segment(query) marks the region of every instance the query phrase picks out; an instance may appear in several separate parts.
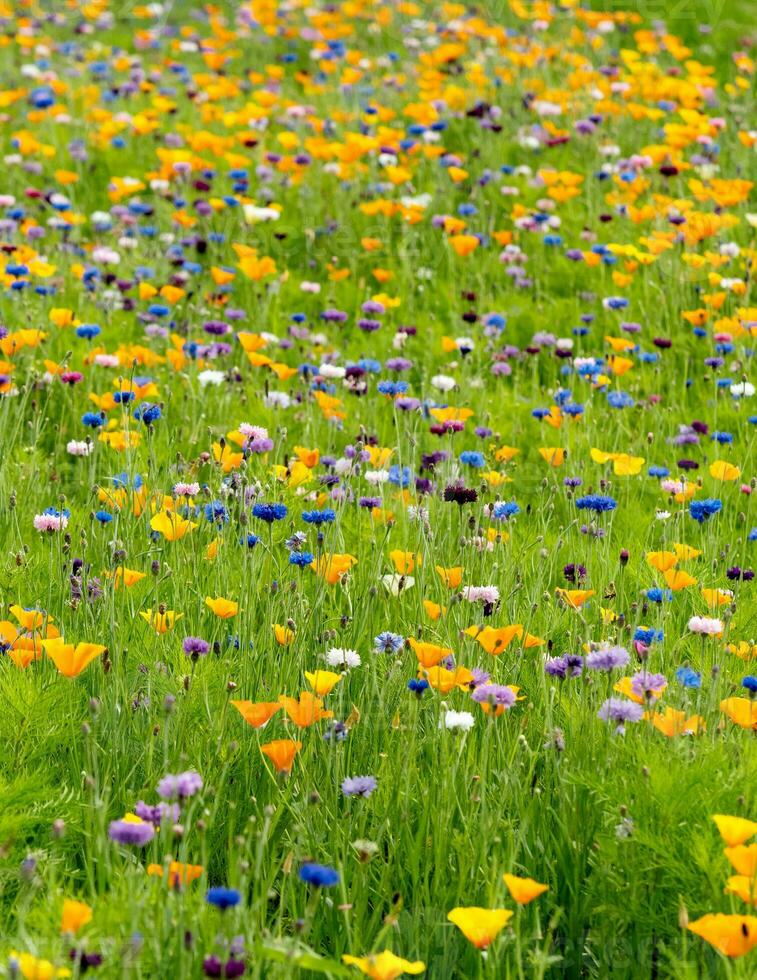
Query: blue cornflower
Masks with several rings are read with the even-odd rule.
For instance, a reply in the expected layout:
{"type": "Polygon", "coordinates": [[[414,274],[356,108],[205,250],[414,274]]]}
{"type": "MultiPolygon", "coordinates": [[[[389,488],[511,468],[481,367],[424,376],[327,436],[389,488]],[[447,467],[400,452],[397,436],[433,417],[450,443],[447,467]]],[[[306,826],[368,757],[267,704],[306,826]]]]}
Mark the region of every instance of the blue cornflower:
{"type": "Polygon", "coordinates": [[[620,391],[610,391],[607,395],[608,404],[613,408],[620,409],[633,407],[634,403],[633,399],[628,393],[620,391]]]}
{"type": "Polygon", "coordinates": [[[258,503],[253,506],[252,513],[253,516],[270,524],[275,521],[284,519],[287,514],[287,508],[284,504],[278,503],[258,503]]]}
{"type": "Polygon", "coordinates": [[[418,697],[421,697],[426,690],[430,687],[429,682],[425,679],[411,678],[407,683],[407,688],[418,697]]]}
{"type": "Polygon", "coordinates": [[[711,439],[721,444],[732,444],[734,438],[732,433],[726,432],[716,431],[711,434],[711,439]]]}
{"type": "Polygon", "coordinates": [[[312,553],[306,552],[291,551],[289,557],[289,564],[299,567],[306,567],[312,564],[316,557],[312,553]]]}
{"type": "Polygon", "coordinates": [[[647,590],[645,594],[648,600],[655,603],[670,602],[673,600],[673,594],[671,590],[654,587],[647,590]]]}
{"type": "Polygon", "coordinates": [[[101,332],[100,326],[96,324],[83,324],[76,328],[76,335],[80,338],[90,340],[98,336],[101,332]]]}
{"type": "Polygon", "coordinates": [[[634,631],[633,639],[647,646],[651,645],[654,641],[661,642],[664,635],[662,630],[656,630],[653,628],[639,627],[634,631]]]}
{"type": "Polygon", "coordinates": [[[215,500],[210,503],[205,504],[204,509],[205,516],[208,521],[221,524],[229,521],[229,515],[223,503],[219,500],[215,500]]]}
{"type": "Polygon", "coordinates": [[[101,414],[92,412],[87,412],[82,415],[81,422],[86,426],[95,429],[100,427],[104,424],[105,420],[101,414]]]}
{"type": "Polygon", "coordinates": [[[499,501],[494,504],[492,512],[493,517],[498,520],[506,520],[520,512],[520,506],[514,501],[504,502],[506,501],[499,501]]]}
{"type": "Polygon", "coordinates": [[[133,416],[137,420],[142,421],[143,424],[149,427],[162,417],[162,411],[159,405],[146,403],[134,410],[133,416]]]}
{"type": "Polygon", "coordinates": [[[605,308],[613,310],[625,309],[629,304],[629,300],[624,297],[607,297],[602,302],[605,308]]]}
{"type": "Polygon", "coordinates": [[[95,513],[95,518],[103,525],[110,523],[113,519],[113,515],[106,511],[100,510],[95,513]]]}
{"type": "Polygon", "coordinates": [[[314,863],[304,863],[299,870],[299,876],[300,880],[307,884],[317,887],[331,887],[337,885],[340,879],[339,873],[331,867],[314,863]]]}
{"type": "Polygon", "coordinates": [[[401,470],[397,464],[393,464],[390,468],[388,477],[388,481],[394,485],[405,488],[410,485],[412,478],[412,470],[407,466],[403,466],[401,470]]]}
{"type": "Polygon", "coordinates": [[[116,391],[113,396],[115,404],[127,404],[135,399],[136,396],[134,392],[130,391],[116,391]]]}
{"type": "Polygon", "coordinates": [[[648,476],[656,478],[664,478],[670,475],[670,471],[668,467],[662,466],[651,466],[648,471],[648,476]]]}
{"type": "Polygon", "coordinates": [[[251,533],[240,539],[240,543],[244,545],[249,549],[253,549],[259,541],[259,539],[257,535],[251,533]]]}
{"type": "Polygon", "coordinates": [[[325,523],[332,523],[335,519],[335,512],[331,509],[326,508],[321,510],[304,511],[301,516],[305,523],[318,526],[325,523]]]}
{"type": "Polygon", "coordinates": [[[383,380],[378,382],[377,389],[379,393],[391,396],[395,396],[403,394],[408,391],[409,385],[407,381],[401,381],[383,380]]]}
{"type": "Polygon", "coordinates": [[[582,415],[585,410],[583,404],[572,403],[568,403],[561,408],[564,415],[575,417],[582,415]]]}
{"type": "Polygon", "coordinates": [[[463,451],[460,455],[460,462],[465,465],[468,465],[475,468],[483,468],[485,464],[485,459],[483,453],[476,451],[463,451]]]}
{"type": "Polygon", "coordinates": [[[576,499],[576,505],[579,510],[590,510],[596,513],[608,512],[613,510],[617,507],[617,503],[612,497],[594,494],[590,494],[576,499]]]}
{"type": "Polygon", "coordinates": [[[692,500],[689,507],[689,513],[697,522],[702,523],[718,512],[722,509],[722,502],[718,499],[706,499],[702,500],[692,500]]]}
{"type": "Polygon", "coordinates": [[[384,631],[374,638],[374,647],[377,653],[398,653],[404,648],[405,640],[403,636],[388,631],[384,631]]]}
{"type": "Polygon", "coordinates": [[[741,686],[747,690],[752,696],[757,694],[757,677],[753,675],[747,675],[742,679],[741,686]]]}
{"type": "Polygon", "coordinates": [[[223,911],[234,906],[238,905],[241,900],[241,896],[238,890],[221,886],[217,886],[208,890],[206,897],[207,902],[223,911]]]}
{"type": "Polygon", "coordinates": [[[752,529],[751,529],[748,535],[748,539],[750,542],[757,541],[757,527],[752,529]]]}
{"type": "Polygon", "coordinates": [[[675,673],[675,677],[682,686],[692,688],[700,688],[702,683],[702,678],[700,673],[686,666],[684,666],[677,669],[675,673]]]}

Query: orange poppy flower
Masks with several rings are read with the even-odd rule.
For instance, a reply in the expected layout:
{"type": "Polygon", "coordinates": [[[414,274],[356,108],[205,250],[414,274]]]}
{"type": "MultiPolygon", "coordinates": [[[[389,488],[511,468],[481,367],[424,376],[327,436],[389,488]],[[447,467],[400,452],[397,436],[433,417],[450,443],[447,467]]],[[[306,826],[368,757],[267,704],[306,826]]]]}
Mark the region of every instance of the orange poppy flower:
{"type": "Polygon", "coordinates": [[[294,724],[302,728],[308,727],[320,720],[333,717],[333,712],[322,710],[323,701],[311,692],[301,692],[299,700],[286,696],[281,696],[279,700],[287,715],[294,724]]]}
{"type": "Polygon", "coordinates": [[[53,662],[60,673],[67,677],[72,678],[78,676],[89,664],[107,649],[104,645],[89,643],[67,644],[60,638],[42,640],[42,644],[48,656],[53,662]]]}
{"type": "Polygon", "coordinates": [[[262,729],[278,711],[282,709],[282,704],[277,702],[263,702],[257,703],[247,700],[231,700],[231,704],[239,711],[245,721],[254,728],[258,729],[262,729]]]}
{"type": "Polygon", "coordinates": [[[549,886],[545,884],[540,883],[529,877],[519,877],[511,874],[505,873],[503,879],[512,898],[519,904],[527,904],[548,890],[549,886]]]}
{"type": "Polygon", "coordinates": [[[301,742],[288,739],[277,740],[261,745],[261,752],[269,758],[279,773],[290,773],[295,756],[300,750],[302,746],[301,742]]]}

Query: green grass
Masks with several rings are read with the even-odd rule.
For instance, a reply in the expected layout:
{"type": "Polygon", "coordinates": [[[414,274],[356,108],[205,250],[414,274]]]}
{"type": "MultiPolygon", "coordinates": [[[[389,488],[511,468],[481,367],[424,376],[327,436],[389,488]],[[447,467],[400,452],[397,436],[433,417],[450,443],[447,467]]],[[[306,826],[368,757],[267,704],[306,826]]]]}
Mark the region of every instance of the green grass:
{"type": "MultiPolygon", "coordinates": [[[[13,977],[10,950],[27,951],[68,966],[72,941],[59,932],[62,900],[77,897],[94,910],[77,943],[104,956],[97,977],[201,977],[203,958],[244,935],[249,978],[357,975],[340,958],[385,949],[426,964],[429,978],[647,977],[747,979],[757,953],[730,961],[682,926],[709,912],[746,912],[723,888],[730,872],[712,814],[755,815],[755,735],[731,723],[718,708],[754,667],[725,650],[725,643],[757,638],[754,582],[730,582],[725,569],[755,564],[753,485],[756,436],[748,400],[735,400],[717,379],[753,379],[749,337],[737,338],[720,367],[703,363],[715,351],[713,317],[702,340],[680,316],[717,288],[680,258],[736,241],[742,251],[719,274],[746,282],[746,296],[728,295],[720,317],[750,306],[753,197],[726,209],[740,223],[699,244],[677,245],[620,287],[608,266],[569,262],[565,248],[588,249],[587,228],[603,243],[639,244],[642,235],[671,229],[664,214],[637,226],[607,203],[600,145],[615,142],[624,158],[661,139],[658,122],[610,117],[597,136],[534,151],[517,139],[538,120],[522,99],[536,79],[559,87],[568,71],[560,61],[523,68],[510,83],[479,90],[463,73],[442,80],[462,88],[464,110],[482,99],[502,107],[500,134],[461,112],[448,112],[443,147],[464,156],[469,178],[455,185],[434,160],[405,156],[413,177],[400,190],[375,191],[384,176],[375,152],[344,182],[314,162],[298,184],[254,173],[286,127],[277,108],[257,150],[234,145],[250,159],[251,200],[281,204],[280,221],[247,226],[238,207],[197,218],[206,252],[187,244],[184,258],[198,265],[170,316],[179,341],[208,342],[202,323],[223,318],[209,269],[239,264],[230,243],[245,243],[276,259],[277,276],[255,283],[238,271],[228,304],[245,312],[236,328],[287,338],[292,312],[304,312],[312,334],[263,352],[293,367],[407,356],[409,396],[473,410],[463,433],[437,437],[422,412],[403,412],[374,386],[360,399],[335,382],[347,417],[339,426],[324,417],[303,374],[285,382],[250,364],[237,343],[214,363],[165,363],[172,340],[143,330],[148,299],[120,309],[103,280],[89,293],[80,278],[96,244],[120,251],[114,275],[132,281],[141,265],[158,288],[178,272],[161,232],[183,237],[172,198],[146,187],[138,196],[155,210],[138,221],[157,230],[129,250],[118,230],[97,232],[88,216],[110,208],[108,180],[153,172],[165,132],[246,133],[243,123],[203,118],[201,106],[180,93],[154,136],[125,132],[122,150],[103,139],[80,94],[93,78],[65,49],[51,52],[50,63],[71,88],[58,96],[69,121],[29,120],[24,100],[3,108],[3,154],[13,155],[12,135],[27,129],[55,155],[30,152],[39,174],[8,160],[0,193],[12,194],[44,226],[53,211],[24,193],[28,187],[65,192],[82,224],[32,243],[54,266],[55,296],[5,289],[1,310],[7,329],[43,328],[45,343],[11,353],[13,390],[0,397],[0,619],[13,621],[10,606],[43,608],[68,641],[101,642],[109,650],[75,679],[62,678],[46,656],[22,671],[5,655],[0,662],[0,970],[13,977]],[[665,631],[646,663],[670,681],[662,703],[705,718],[706,732],[669,738],[642,721],[620,736],[596,716],[622,672],[555,681],[543,660],[601,642],[621,643],[633,653],[628,675],[642,667],[632,639],[640,625],[665,631]],[[370,486],[360,469],[343,473],[335,520],[317,533],[299,514],[323,505],[320,464],[302,493],[275,478],[301,445],[340,459],[365,444],[393,449],[392,461],[434,481],[435,493],[409,501],[428,508],[428,525],[416,519],[394,485],[370,486]],[[466,691],[409,693],[418,665],[409,646],[395,657],[373,652],[374,637],[386,630],[452,648],[456,662],[519,688],[522,699],[500,718],[488,718],[466,691]],[[640,347],[660,355],[605,386],[631,395],[634,407],[611,409],[605,388],[564,372],[552,349],[511,358],[510,377],[490,370],[505,343],[525,350],[539,331],[574,340],[573,356],[604,356],[625,319],[641,323],[640,347]],[[297,696],[332,646],[356,650],[362,659],[323,700],[349,734],[326,741],[327,721],[299,731],[279,713],[256,733],[229,702],[297,696]],[[119,376],[154,378],[163,417],[148,429],[133,418],[134,405],[108,410],[118,429],[142,433],[140,445],[119,453],[96,439],[92,456],[75,459],[65,446],[88,435],[80,418],[119,376]],[[107,827],[142,800],[153,804],[161,777],[190,769],[202,773],[204,788],[144,851],[113,844],[107,827]],[[561,248],[514,224],[513,206],[540,212],[545,191],[524,175],[501,175],[518,197],[476,179],[507,164],[566,169],[586,176],[580,197],[559,206],[561,248]],[[683,456],[696,460],[697,498],[721,497],[723,511],[701,526],[646,473],[651,465],[675,466],[683,456]],[[177,481],[199,482],[197,528],[175,543],[151,534],[150,519],[177,481]],[[483,957],[446,918],[454,906],[509,907],[515,915],[483,957]],[[664,583],[643,556],[689,543],[702,557],[683,564],[699,581],[659,606],[644,592],[664,583]],[[268,427],[274,448],[249,458],[230,476],[213,461],[212,445],[245,422],[268,427]],[[337,586],[289,564],[285,539],[305,530],[308,551],[355,555],[355,569],[337,586]],[[456,214],[463,203],[477,206],[467,225],[490,239],[467,258],[458,257],[430,216],[456,214]],[[491,657],[463,630],[516,623],[546,642],[491,657]],[[443,584],[434,566],[464,567],[463,586],[497,585],[502,598],[490,619],[443,584]],[[365,215],[359,204],[406,194],[431,196],[421,222],[365,215]],[[90,349],[139,343],[164,360],[114,369],[84,363],[90,349]],[[394,549],[422,555],[413,588],[393,597],[382,584],[394,549]],[[519,502],[506,542],[481,550],[475,540],[492,525],[485,507],[501,499],[519,502]],[[172,859],[203,866],[202,878],[177,891],[145,873],[147,864],[172,859]],[[532,415],[565,385],[585,410],[555,430],[532,415]],[[290,776],[276,776],[260,752],[260,744],[287,736],[303,741],[290,776]],[[579,612],[558,601],[567,564],[583,564],[594,596],[579,612]],[[506,274],[491,235],[508,229],[527,256],[525,288],[506,274]],[[402,299],[375,334],[356,329],[363,301],[381,291],[402,299]],[[97,496],[120,473],[145,480],[147,500],[134,511],[131,490],[121,510],[97,496]],[[589,457],[592,448],[645,457],[640,476],[620,477],[589,457]],[[695,419],[734,436],[733,444],[675,445],[675,436],[695,419]],[[550,891],[518,909],[501,879],[504,872],[534,877],[550,891]],[[308,859],[338,868],[340,884],[318,893],[299,881],[298,868],[308,859]],[[99,323],[103,334],[90,342],[50,323],[53,308],[71,308],[81,323],[99,323]],[[513,481],[494,488],[458,457],[476,448],[513,481]],[[51,505],[72,512],[65,534],[38,535],[33,518],[51,505]],[[288,516],[270,529],[250,514],[252,499],[286,503],[288,516]],[[686,628],[693,615],[720,615],[726,634],[703,642],[686,628]],[[592,520],[574,498],[591,492],[613,495],[618,509],[592,520]],[[205,902],[208,886],[239,888],[241,904],[223,914],[205,902]],[[173,629],[159,636],[140,614],[161,606],[182,615],[173,629]],[[344,797],[341,781],[365,773],[379,780],[369,799],[344,797]],[[459,477],[480,493],[476,503],[459,508],[441,495],[459,477]],[[443,730],[445,709],[473,712],[475,724],[467,735],[443,730]],[[120,565],[147,573],[133,588],[115,590],[108,576],[120,565]],[[193,667],[181,647],[187,635],[205,637],[212,650],[193,667]],[[206,595],[238,601],[238,615],[222,621],[204,604],[206,595]],[[45,359],[84,374],[75,386],[45,377],[45,359]],[[375,522],[356,499],[377,494],[394,522],[375,522]],[[740,466],[739,480],[719,483],[708,472],[715,458],[740,466]],[[699,587],[732,588],[733,600],[713,613],[699,587]],[[502,336],[488,337],[481,318],[494,310],[508,316],[502,336]],[[674,678],[682,664],[702,673],[701,689],[682,688],[674,678]],[[467,355],[444,353],[445,336],[475,339],[467,355]],[[216,529],[201,508],[222,500],[229,522],[216,529]],[[548,468],[538,447],[566,448],[565,465],[548,468]],[[221,386],[200,386],[203,366],[228,372],[221,386]],[[272,389],[301,399],[280,410],[265,399],[272,389]],[[432,473],[420,470],[424,453],[449,452],[432,473]],[[399,352],[392,339],[403,323],[418,327],[399,352]],[[276,644],[273,623],[295,630],[292,646],[276,644]],[[348,311],[344,327],[320,318],[328,307],[348,311]],[[430,622],[423,599],[448,606],[447,615],[430,622]],[[507,466],[493,456],[505,443],[521,451],[507,466]],[[607,310],[601,299],[627,295],[628,310],[607,310]],[[57,188],[58,168],[77,172],[78,183],[57,188]],[[457,388],[446,396],[431,381],[452,374],[457,388]],[[89,159],[77,162],[67,147],[83,139],[89,159]],[[84,562],[80,585],[72,591],[72,560],[84,562]],[[585,336],[572,333],[587,312],[595,316],[585,336]],[[395,274],[383,287],[371,275],[377,266],[395,274]],[[302,280],[322,283],[320,296],[299,290],[302,280]],[[380,252],[363,251],[365,237],[382,239],[380,252]],[[330,265],[351,271],[343,282],[329,278],[330,265]],[[219,535],[224,542],[213,561],[205,553],[219,535]],[[565,476],[581,477],[581,490],[566,490],[565,476]]],[[[370,92],[330,85],[305,93],[293,73],[310,63],[307,40],[238,35],[226,78],[284,63],[284,97],[337,121],[334,140],[355,129],[367,98],[396,109],[421,100],[407,32],[423,37],[409,12],[383,27],[361,19],[346,43],[372,59],[396,50],[408,87],[394,90],[376,67],[370,92]],[[294,51],[295,67],[276,59],[294,51]]],[[[725,84],[737,75],[731,58],[754,3],[670,7],[668,23],[725,84]],[[715,32],[700,37],[696,20],[709,19],[715,32]]],[[[753,125],[752,81],[701,110],[729,121],[719,136],[721,177],[750,176],[755,155],[736,136],[753,125]]],[[[115,23],[91,36],[74,34],[78,14],[40,30],[54,41],[79,40],[90,61],[107,61],[147,23],[114,6],[115,23]]],[[[31,59],[14,40],[0,51],[0,89],[35,86],[20,70],[31,59]]],[[[231,193],[224,157],[200,150],[219,172],[209,193],[176,180],[172,191],[192,201],[231,193]]],[[[691,200],[690,170],[664,179],[652,168],[649,192],[691,200]]],[[[151,91],[108,103],[102,87],[95,104],[114,114],[149,110],[151,91]]],[[[491,83],[504,62],[476,38],[462,60],[484,62],[491,83]]],[[[160,51],[141,51],[145,70],[162,68],[157,85],[180,87],[160,51]]],[[[167,22],[209,30],[186,3],[166,8],[167,22]]],[[[634,38],[579,49],[599,67],[634,38]]],[[[586,85],[556,125],[567,128],[590,111],[586,85]]],[[[209,72],[198,52],[168,52],[196,75],[209,72]]],[[[561,14],[546,35],[567,50],[571,23],[561,14]]],[[[224,111],[241,111],[253,96],[243,89],[218,101],[224,111]]],[[[526,30],[509,9],[491,4],[491,19],[526,30]]],[[[422,16],[449,20],[438,4],[423,4],[422,16]]]]}

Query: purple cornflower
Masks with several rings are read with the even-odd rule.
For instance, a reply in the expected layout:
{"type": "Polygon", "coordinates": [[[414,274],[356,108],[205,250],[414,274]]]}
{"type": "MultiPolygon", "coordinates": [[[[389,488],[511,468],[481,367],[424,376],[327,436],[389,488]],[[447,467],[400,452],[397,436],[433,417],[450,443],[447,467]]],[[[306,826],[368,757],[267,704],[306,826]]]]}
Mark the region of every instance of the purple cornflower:
{"type": "Polygon", "coordinates": [[[471,685],[474,688],[487,683],[490,678],[490,674],[479,668],[473,667],[471,671],[473,678],[471,685]]]}
{"type": "Polygon", "coordinates": [[[119,844],[144,847],[155,837],[155,830],[152,823],[139,820],[137,821],[121,819],[110,822],[108,833],[110,839],[119,844]]]}
{"type": "Polygon", "coordinates": [[[377,781],[375,777],[371,776],[356,776],[346,778],[341,784],[342,793],[346,796],[359,796],[365,798],[370,797],[377,787],[377,781]]]}
{"type": "Polygon", "coordinates": [[[193,660],[197,660],[201,656],[205,656],[209,652],[210,646],[208,642],[201,638],[192,636],[189,636],[184,639],[182,646],[184,653],[193,660]]]}
{"type": "Polygon", "coordinates": [[[664,675],[660,674],[653,674],[642,670],[633,676],[631,680],[631,690],[638,697],[648,700],[657,700],[667,685],[667,681],[664,675]]]}
{"type": "Polygon", "coordinates": [[[165,799],[177,799],[181,800],[189,798],[202,789],[203,781],[199,773],[190,770],[176,775],[168,774],[159,782],[157,789],[158,795],[165,799]]]}
{"type": "Polygon", "coordinates": [[[545,661],[545,672],[562,680],[569,676],[573,677],[577,677],[581,675],[583,668],[583,657],[576,655],[566,654],[558,657],[547,658],[545,661]]]}
{"type": "Polygon", "coordinates": [[[136,805],[133,812],[142,820],[158,827],[165,821],[171,821],[176,822],[180,814],[180,810],[178,804],[170,804],[162,802],[155,805],[150,805],[140,800],[136,805]]]}

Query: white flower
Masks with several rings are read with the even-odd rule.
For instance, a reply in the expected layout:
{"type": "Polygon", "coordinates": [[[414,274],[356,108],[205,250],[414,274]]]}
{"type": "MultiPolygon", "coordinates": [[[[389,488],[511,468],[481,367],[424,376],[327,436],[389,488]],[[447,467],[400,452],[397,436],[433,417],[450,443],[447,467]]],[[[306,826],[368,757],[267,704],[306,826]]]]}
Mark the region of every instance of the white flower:
{"type": "Polygon", "coordinates": [[[319,367],[318,372],[322,377],[330,379],[343,379],[346,375],[346,369],[342,366],[330,364],[321,364],[319,367]]]}
{"type": "Polygon", "coordinates": [[[265,427],[257,425],[253,425],[244,421],[238,426],[238,430],[247,440],[260,439],[268,439],[269,437],[268,429],[265,427]]]}
{"type": "Polygon", "coordinates": [[[102,353],[95,355],[94,362],[98,367],[114,368],[119,366],[120,361],[117,355],[104,353],[102,353]]]}
{"type": "Polygon", "coordinates": [[[481,602],[487,605],[493,605],[499,601],[500,596],[499,589],[495,586],[467,586],[463,588],[463,597],[468,601],[472,603],[481,602]]]}
{"type": "Polygon", "coordinates": [[[308,281],[303,281],[300,285],[301,291],[308,293],[316,294],[320,293],[321,289],[321,284],[316,282],[308,281]]]}
{"type": "Polygon", "coordinates": [[[68,526],[68,517],[62,513],[57,514],[45,514],[35,515],[33,521],[33,525],[36,530],[41,533],[49,532],[50,533],[63,530],[68,526]]]}
{"type": "Polygon", "coordinates": [[[436,375],[431,378],[431,384],[438,390],[444,392],[448,392],[452,390],[456,387],[456,383],[455,379],[449,376],[439,374],[441,375],[436,375]]]}
{"type": "Polygon", "coordinates": [[[368,470],[364,475],[367,482],[373,485],[378,485],[387,482],[389,478],[389,473],[384,470],[368,470]]]}
{"type": "Polygon", "coordinates": [[[720,619],[694,616],[688,622],[688,628],[691,632],[696,633],[701,635],[714,636],[721,634],[724,629],[724,625],[720,619]]]}
{"type": "Polygon", "coordinates": [[[749,382],[742,382],[730,386],[730,392],[734,398],[750,398],[754,396],[755,392],[755,386],[749,382]]]}
{"type": "Polygon", "coordinates": [[[99,246],[92,251],[91,256],[93,262],[108,265],[119,265],[121,261],[121,257],[118,252],[110,248],[103,246],[99,246]]]}
{"type": "Polygon", "coordinates": [[[655,514],[655,519],[659,521],[664,521],[669,519],[671,515],[669,511],[657,510],[655,514]]]}
{"type": "Polygon", "coordinates": [[[424,209],[428,207],[431,202],[432,198],[431,194],[426,193],[414,196],[405,196],[401,198],[402,205],[407,208],[415,208],[424,209]]]}
{"type": "Polygon", "coordinates": [[[72,440],[67,443],[66,449],[69,454],[76,457],[88,457],[95,447],[92,444],[85,441],[80,441],[72,440]]]}
{"type": "Polygon", "coordinates": [[[361,658],[354,650],[337,648],[331,648],[326,653],[325,658],[329,666],[334,667],[341,667],[354,668],[361,665],[361,658]]]}
{"type": "Polygon", "coordinates": [[[475,721],[472,713],[465,711],[456,711],[448,710],[445,714],[443,720],[440,720],[439,727],[444,727],[448,730],[452,731],[457,730],[465,732],[469,731],[473,726],[475,721]]]}
{"type": "Polygon", "coordinates": [[[413,587],[415,583],[414,577],[410,576],[405,576],[395,573],[391,573],[383,576],[381,581],[385,588],[392,596],[397,597],[400,593],[413,587]]]}
{"type": "Polygon", "coordinates": [[[685,481],[679,481],[672,479],[662,479],[660,485],[662,490],[667,493],[676,494],[685,493],[686,485],[685,481]]]}
{"type": "Polygon", "coordinates": [[[198,374],[198,381],[201,387],[204,388],[210,385],[217,386],[222,384],[226,376],[224,372],[219,370],[213,370],[209,369],[203,371],[198,374]]]}
{"type": "Polygon", "coordinates": [[[286,392],[272,391],[267,394],[264,399],[264,404],[269,408],[278,408],[287,409],[291,404],[291,398],[286,392]]]}
{"type": "Polygon", "coordinates": [[[270,207],[260,207],[250,204],[245,204],[243,209],[245,220],[248,224],[253,224],[261,222],[276,221],[280,219],[280,213],[277,209],[270,207]]]}
{"type": "Polygon", "coordinates": [[[543,100],[536,100],[533,105],[534,110],[538,115],[543,117],[550,116],[558,116],[562,114],[563,110],[560,104],[543,100]]]}

